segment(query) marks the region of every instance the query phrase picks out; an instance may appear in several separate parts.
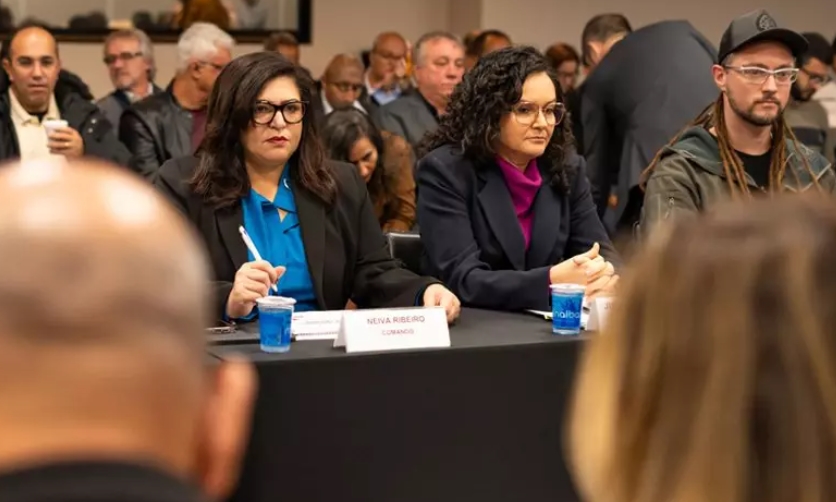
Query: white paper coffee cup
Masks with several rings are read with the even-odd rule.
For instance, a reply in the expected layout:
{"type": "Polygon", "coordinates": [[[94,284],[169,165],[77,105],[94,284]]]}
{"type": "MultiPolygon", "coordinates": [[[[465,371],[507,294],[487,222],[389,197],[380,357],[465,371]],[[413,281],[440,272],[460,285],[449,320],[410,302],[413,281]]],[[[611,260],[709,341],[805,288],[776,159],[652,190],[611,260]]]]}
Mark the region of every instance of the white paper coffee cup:
{"type": "Polygon", "coordinates": [[[65,120],[46,120],[42,123],[48,138],[55,130],[63,129],[68,127],[68,122],[65,120]]]}

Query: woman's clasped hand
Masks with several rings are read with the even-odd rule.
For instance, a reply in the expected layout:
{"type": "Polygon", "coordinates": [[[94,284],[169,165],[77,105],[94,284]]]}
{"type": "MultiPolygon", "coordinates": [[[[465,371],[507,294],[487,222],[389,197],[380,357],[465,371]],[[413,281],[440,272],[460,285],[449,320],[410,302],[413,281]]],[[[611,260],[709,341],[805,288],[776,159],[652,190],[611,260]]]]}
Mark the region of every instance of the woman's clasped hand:
{"type": "Polygon", "coordinates": [[[579,284],[586,286],[586,297],[592,299],[602,294],[613,294],[619,278],[615,273],[614,266],[600,255],[600,245],[596,242],[589,250],[564,261],[552,267],[550,271],[550,284],[562,283],[579,284]]]}

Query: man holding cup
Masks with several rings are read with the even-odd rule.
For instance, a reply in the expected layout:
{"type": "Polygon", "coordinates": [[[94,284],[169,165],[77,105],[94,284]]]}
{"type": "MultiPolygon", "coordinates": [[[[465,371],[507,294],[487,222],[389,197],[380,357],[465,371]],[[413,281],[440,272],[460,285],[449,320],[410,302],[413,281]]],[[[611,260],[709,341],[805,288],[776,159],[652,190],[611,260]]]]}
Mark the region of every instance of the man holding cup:
{"type": "Polygon", "coordinates": [[[89,99],[89,92],[82,82],[62,72],[56,40],[48,31],[38,26],[27,26],[17,30],[4,47],[2,62],[5,75],[0,75],[0,160],[19,158],[26,160],[55,156],[70,158],[93,156],[126,166],[131,155],[117,138],[112,125],[89,99]]]}

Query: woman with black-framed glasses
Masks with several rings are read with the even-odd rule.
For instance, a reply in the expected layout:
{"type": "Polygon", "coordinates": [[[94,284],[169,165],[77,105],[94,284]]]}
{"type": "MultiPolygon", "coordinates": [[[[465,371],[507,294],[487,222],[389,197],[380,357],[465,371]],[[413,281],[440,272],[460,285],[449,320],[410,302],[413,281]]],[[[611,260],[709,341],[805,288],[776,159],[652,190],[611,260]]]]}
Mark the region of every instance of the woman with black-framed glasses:
{"type": "Polygon", "coordinates": [[[503,310],[549,309],[549,284],[572,283],[585,285],[588,296],[612,291],[618,279],[614,265],[619,259],[598,216],[591,194],[582,159],[574,150],[560,85],[547,60],[533,47],[511,47],[485,55],[454,92],[447,113],[440,120],[439,128],[423,140],[426,154],[418,164],[418,221],[424,243],[427,271],[444,280],[466,305],[503,310]]]}
{"type": "Polygon", "coordinates": [[[255,317],[255,300],[274,293],[296,299],[296,310],[331,310],[344,308],[351,299],[358,307],[444,306],[451,321],[459,314],[459,300],[436,280],[415,275],[390,258],[363,181],[353,165],[328,161],[313,122],[306,117],[307,105],[311,100],[311,83],[306,73],[281,55],[263,51],[234,59],[220,74],[209,99],[206,134],[196,156],[171,160],[162,166],[156,183],[163,193],[187,215],[204,238],[214,268],[217,318],[247,320],[255,317]],[[259,261],[245,245],[238,230],[243,226],[263,259],[259,261]]]}

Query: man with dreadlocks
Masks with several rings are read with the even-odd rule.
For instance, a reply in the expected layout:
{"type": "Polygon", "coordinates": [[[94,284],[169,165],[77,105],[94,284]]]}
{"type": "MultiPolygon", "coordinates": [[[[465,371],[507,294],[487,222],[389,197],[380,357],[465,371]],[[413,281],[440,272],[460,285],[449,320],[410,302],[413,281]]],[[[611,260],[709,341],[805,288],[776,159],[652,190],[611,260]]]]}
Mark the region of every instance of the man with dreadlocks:
{"type": "Polygon", "coordinates": [[[794,31],[780,27],[766,11],[759,10],[735,19],[722,36],[717,63],[712,68],[714,80],[721,92],[716,102],[660,151],[642,176],[646,187],[641,228],[647,231],[657,222],[682,214],[697,213],[723,200],[784,191],[800,192],[812,189],[830,193],[836,191],[836,176],[826,158],[799,143],[782,115],[789,100],[791,85],[797,78],[796,60],[807,50],[807,39],[794,31]]]}

